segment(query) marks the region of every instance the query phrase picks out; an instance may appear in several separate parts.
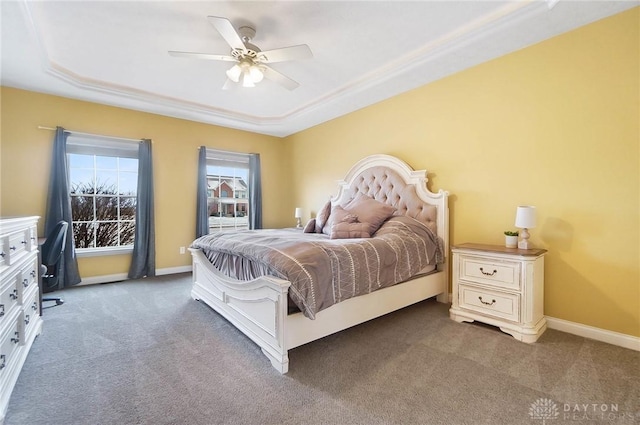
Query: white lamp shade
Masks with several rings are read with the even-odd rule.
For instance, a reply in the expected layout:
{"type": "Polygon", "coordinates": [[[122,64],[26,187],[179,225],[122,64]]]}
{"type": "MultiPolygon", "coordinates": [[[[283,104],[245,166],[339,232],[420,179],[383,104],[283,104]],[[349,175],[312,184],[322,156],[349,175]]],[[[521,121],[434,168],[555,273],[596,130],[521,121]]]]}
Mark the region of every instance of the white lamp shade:
{"type": "Polygon", "coordinates": [[[536,227],[536,206],[518,206],[516,214],[515,227],[520,228],[532,229],[536,227]]]}
{"type": "Polygon", "coordinates": [[[295,208],[294,218],[301,218],[302,216],[302,208],[295,208]]]}
{"type": "Polygon", "coordinates": [[[226,71],[228,78],[234,82],[239,82],[242,71],[241,67],[237,64],[236,63],[233,67],[226,71]]]}
{"type": "Polygon", "coordinates": [[[260,70],[258,66],[253,65],[252,67],[251,65],[249,72],[253,82],[258,83],[262,81],[264,76],[263,72],[260,70]]]}

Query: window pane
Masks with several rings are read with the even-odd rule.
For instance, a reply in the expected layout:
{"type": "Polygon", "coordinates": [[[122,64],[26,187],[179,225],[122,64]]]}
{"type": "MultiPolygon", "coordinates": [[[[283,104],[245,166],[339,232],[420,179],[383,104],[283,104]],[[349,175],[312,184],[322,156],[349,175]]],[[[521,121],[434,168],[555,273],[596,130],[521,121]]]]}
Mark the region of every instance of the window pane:
{"type": "Polygon", "coordinates": [[[118,161],[118,157],[104,156],[96,156],[96,168],[100,170],[117,170],[118,161]]]}
{"type": "Polygon", "coordinates": [[[94,191],[93,187],[94,183],[94,170],[79,169],[75,169],[71,168],[69,172],[70,176],[70,189],[71,193],[90,194],[94,191]]]}
{"type": "Polygon", "coordinates": [[[115,222],[101,222],[97,223],[96,234],[96,247],[107,247],[118,246],[119,234],[118,223],[114,221],[115,222]]]}
{"type": "Polygon", "coordinates": [[[136,204],[136,197],[120,197],[120,220],[135,220],[136,204]]]}
{"type": "Polygon", "coordinates": [[[117,171],[108,171],[96,170],[96,193],[101,194],[118,194],[118,175],[117,171]]]}
{"type": "Polygon", "coordinates": [[[119,174],[120,177],[119,182],[119,194],[124,195],[136,195],[137,191],[137,173],[129,172],[125,172],[121,171],[119,174]]]}
{"type": "Polygon", "coordinates": [[[134,241],[135,226],[135,222],[131,221],[122,221],[120,229],[120,245],[122,246],[129,245],[133,245],[134,241]]]}
{"type": "Polygon", "coordinates": [[[118,219],[118,198],[109,196],[95,196],[95,203],[96,219],[99,221],[115,220],[116,222],[118,219]]]}
{"type": "Polygon", "coordinates": [[[76,248],[91,248],[95,247],[94,242],[94,228],[92,223],[76,223],[74,220],[73,227],[74,242],[76,248]]]}
{"type": "Polygon", "coordinates": [[[90,222],[95,219],[94,214],[93,196],[71,196],[72,221],[75,222],[86,221],[90,222]]]}
{"type": "Polygon", "coordinates": [[[133,158],[119,158],[119,169],[122,171],[132,171],[136,173],[137,175],[138,167],[138,160],[133,158]]]}

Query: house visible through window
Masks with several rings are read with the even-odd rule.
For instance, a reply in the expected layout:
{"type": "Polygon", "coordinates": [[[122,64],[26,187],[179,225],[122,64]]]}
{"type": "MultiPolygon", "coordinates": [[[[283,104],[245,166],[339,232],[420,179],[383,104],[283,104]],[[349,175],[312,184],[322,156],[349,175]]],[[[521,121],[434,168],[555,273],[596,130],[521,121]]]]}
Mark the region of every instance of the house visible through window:
{"type": "Polygon", "coordinates": [[[245,154],[212,150],[207,150],[207,200],[209,229],[210,233],[226,229],[249,229],[248,215],[249,211],[249,156],[245,154]]]}
{"type": "Polygon", "coordinates": [[[94,250],[111,250],[121,248],[132,248],[134,239],[137,186],[138,162],[137,156],[138,148],[137,144],[129,142],[117,142],[105,139],[68,136],[67,148],[74,242],[78,252],[94,250]]]}

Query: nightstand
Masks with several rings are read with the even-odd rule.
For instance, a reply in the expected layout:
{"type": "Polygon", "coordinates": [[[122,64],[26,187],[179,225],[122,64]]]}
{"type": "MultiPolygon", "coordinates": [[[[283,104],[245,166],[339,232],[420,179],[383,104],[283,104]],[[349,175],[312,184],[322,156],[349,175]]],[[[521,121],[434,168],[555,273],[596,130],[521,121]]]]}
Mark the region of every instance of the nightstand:
{"type": "Polygon", "coordinates": [[[518,340],[528,343],[534,343],[547,328],[543,310],[544,294],[544,257],[546,249],[531,249],[527,250],[491,245],[465,243],[452,248],[452,267],[453,277],[452,288],[453,302],[450,311],[450,318],[458,322],[471,322],[475,320],[498,327],[518,340]]]}

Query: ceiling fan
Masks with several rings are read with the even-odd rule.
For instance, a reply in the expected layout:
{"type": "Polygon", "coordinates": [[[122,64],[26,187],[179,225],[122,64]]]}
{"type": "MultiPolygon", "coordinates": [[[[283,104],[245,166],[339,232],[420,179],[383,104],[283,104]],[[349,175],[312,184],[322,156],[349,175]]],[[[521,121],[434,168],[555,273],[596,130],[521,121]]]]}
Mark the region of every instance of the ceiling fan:
{"type": "Polygon", "coordinates": [[[175,51],[168,52],[171,56],[223,61],[236,62],[226,73],[228,78],[222,89],[230,89],[234,83],[240,83],[244,87],[253,87],[265,78],[273,81],[290,90],[296,89],[300,84],[267,65],[272,63],[310,58],[313,56],[309,47],[305,44],[286,47],[270,50],[262,51],[256,46],[250,43],[256,32],[254,28],[247,26],[238,27],[238,32],[227,18],[208,16],[208,20],[216,29],[230,46],[231,50],[229,55],[175,51]]]}

